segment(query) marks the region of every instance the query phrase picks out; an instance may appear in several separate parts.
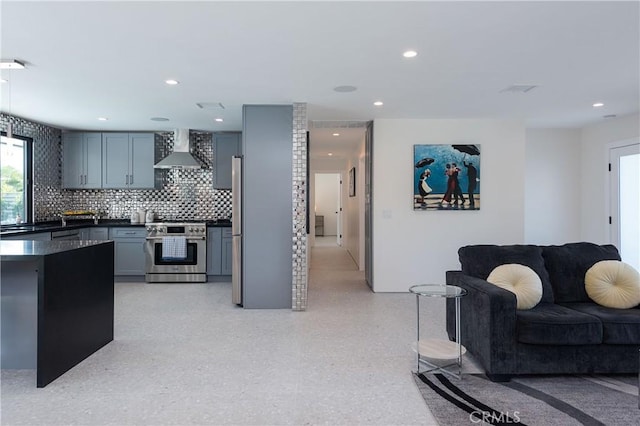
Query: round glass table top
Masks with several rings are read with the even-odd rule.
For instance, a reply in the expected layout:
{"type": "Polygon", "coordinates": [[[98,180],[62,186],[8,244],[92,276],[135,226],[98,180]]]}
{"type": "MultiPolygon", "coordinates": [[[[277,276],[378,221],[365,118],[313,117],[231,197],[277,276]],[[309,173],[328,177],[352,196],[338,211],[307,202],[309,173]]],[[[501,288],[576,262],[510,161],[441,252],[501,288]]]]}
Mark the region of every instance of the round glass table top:
{"type": "Polygon", "coordinates": [[[449,285],[427,284],[421,285],[415,285],[410,287],[409,292],[420,296],[433,297],[456,298],[461,297],[467,294],[466,290],[456,286],[449,285]]]}

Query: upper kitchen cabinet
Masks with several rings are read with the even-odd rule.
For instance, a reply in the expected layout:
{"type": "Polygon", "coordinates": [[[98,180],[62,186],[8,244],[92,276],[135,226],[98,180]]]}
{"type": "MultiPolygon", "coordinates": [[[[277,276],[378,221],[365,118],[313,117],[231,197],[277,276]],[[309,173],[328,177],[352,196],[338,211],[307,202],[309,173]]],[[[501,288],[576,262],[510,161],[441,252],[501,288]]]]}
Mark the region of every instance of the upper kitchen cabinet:
{"type": "Polygon", "coordinates": [[[63,167],[62,187],[69,189],[93,189],[102,187],[102,133],[92,133],[74,132],[72,133],[63,133],[62,139],[63,167]]]}
{"type": "Polygon", "coordinates": [[[231,160],[233,156],[241,155],[241,132],[221,132],[213,134],[214,151],[215,159],[215,169],[213,179],[213,188],[218,189],[231,189],[232,175],[231,160]]]}
{"type": "Polygon", "coordinates": [[[154,133],[103,133],[102,158],[102,188],[118,188],[141,189],[154,187],[154,133]]]}

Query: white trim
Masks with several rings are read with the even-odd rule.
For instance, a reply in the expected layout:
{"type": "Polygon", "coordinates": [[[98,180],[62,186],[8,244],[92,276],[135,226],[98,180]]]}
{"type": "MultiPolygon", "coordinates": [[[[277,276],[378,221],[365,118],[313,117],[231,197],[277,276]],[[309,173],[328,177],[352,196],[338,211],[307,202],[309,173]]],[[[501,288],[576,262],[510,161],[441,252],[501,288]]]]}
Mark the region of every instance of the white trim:
{"type": "Polygon", "coordinates": [[[607,224],[608,227],[607,232],[609,243],[616,245],[620,250],[620,236],[618,231],[620,215],[618,207],[614,206],[613,197],[619,202],[619,198],[614,192],[614,188],[619,189],[619,182],[613,178],[615,174],[616,178],[619,174],[618,164],[614,164],[614,160],[621,157],[613,151],[628,148],[635,148],[640,151],[640,138],[635,138],[627,140],[611,143],[607,145],[608,151],[608,171],[606,193],[607,214],[604,216],[610,219],[607,224]]]}
{"type": "MultiPolygon", "coordinates": [[[[604,181],[608,183],[605,188],[605,201],[604,199],[605,219],[613,218],[613,215],[611,201],[612,197],[611,188],[612,188],[611,173],[608,168],[611,164],[611,160],[612,150],[615,149],[633,145],[640,144],[640,137],[635,137],[633,138],[610,142],[605,145],[605,155],[606,163],[604,169],[605,176],[604,177],[604,181]]],[[[613,244],[612,231],[612,224],[610,224],[608,220],[605,220],[605,235],[607,235],[608,241],[609,243],[613,244]]]]}

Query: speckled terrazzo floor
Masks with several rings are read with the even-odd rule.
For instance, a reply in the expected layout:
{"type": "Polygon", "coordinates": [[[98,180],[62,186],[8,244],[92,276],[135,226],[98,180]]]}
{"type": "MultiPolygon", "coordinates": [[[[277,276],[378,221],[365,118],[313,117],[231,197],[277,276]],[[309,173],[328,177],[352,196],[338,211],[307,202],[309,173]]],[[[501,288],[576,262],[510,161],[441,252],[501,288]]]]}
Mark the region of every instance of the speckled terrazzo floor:
{"type": "MultiPolygon", "coordinates": [[[[308,310],[304,313],[281,310],[243,310],[232,305],[230,282],[187,285],[116,283],[115,340],[43,389],[36,389],[34,370],[2,371],[0,423],[4,425],[308,425],[316,424],[343,425],[425,425],[436,424],[413,381],[411,373],[415,360],[411,347],[415,332],[415,300],[410,294],[375,294],[370,291],[346,251],[337,247],[323,246],[313,248],[308,310]]],[[[436,305],[422,315],[430,316],[427,336],[444,337],[443,309],[436,305]]]]}

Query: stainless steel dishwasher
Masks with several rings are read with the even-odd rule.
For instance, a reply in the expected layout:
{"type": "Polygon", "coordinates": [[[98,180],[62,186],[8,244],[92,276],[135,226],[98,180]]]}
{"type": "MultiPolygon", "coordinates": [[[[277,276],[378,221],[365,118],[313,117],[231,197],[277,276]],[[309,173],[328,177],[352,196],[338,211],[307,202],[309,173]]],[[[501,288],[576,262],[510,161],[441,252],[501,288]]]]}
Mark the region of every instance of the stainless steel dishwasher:
{"type": "Polygon", "coordinates": [[[80,232],[77,228],[72,230],[53,231],[51,234],[51,240],[53,241],[66,240],[80,240],[80,232]]]}

